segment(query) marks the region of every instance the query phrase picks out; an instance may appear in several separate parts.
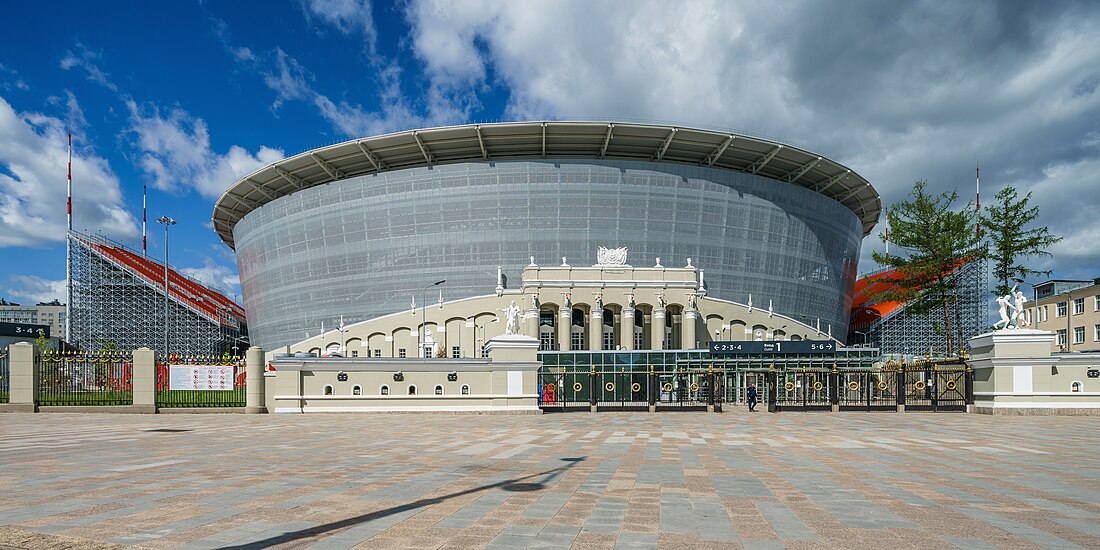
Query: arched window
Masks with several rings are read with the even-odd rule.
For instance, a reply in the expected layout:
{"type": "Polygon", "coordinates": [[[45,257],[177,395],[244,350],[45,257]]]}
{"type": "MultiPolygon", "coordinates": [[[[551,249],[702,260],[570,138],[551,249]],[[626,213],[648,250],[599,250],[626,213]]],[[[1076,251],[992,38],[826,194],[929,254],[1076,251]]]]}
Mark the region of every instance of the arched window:
{"type": "Polygon", "coordinates": [[[436,385],[434,391],[435,395],[442,395],[444,394],[444,390],[442,385],[436,385]]]}
{"type": "Polygon", "coordinates": [[[409,385],[408,388],[408,395],[412,396],[417,394],[417,390],[415,385],[409,385]]]}
{"type": "Polygon", "coordinates": [[[353,387],[352,394],[357,396],[362,394],[362,388],[358,385],[357,385],[353,387]]]}
{"type": "Polygon", "coordinates": [[[325,396],[333,395],[333,386],[329,385],[325,385],[324,388],[323,392],[325,396]]]}
{"type": "Polygon", "coordinates": [[[464,395],[469,395],[470,393],[470,389],[469,385],[463,385],[461,388],[461,394],[464,395]]]}
{"type": "Polygon", "coordinates": [[[383,396],[387,396],[391,393],[390,392],[388,385],[382,385],[380,389],[380,390],[379,394],[383,396]]]}

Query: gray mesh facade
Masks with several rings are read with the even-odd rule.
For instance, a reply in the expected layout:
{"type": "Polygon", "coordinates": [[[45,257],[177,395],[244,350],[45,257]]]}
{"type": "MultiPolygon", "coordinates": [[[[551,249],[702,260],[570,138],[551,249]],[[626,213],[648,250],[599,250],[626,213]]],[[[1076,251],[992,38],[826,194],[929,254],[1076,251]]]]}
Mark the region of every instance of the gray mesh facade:
{"type": "MultiPolygon", "coordinates": [[[[444,300],[487,294],[496,284],[496,266],[516,279],[532,255],[540,265],[559,265],[563,255],[575,266],[593,265],[597,246],[629,247],[628,264],[651,267],[659,256],[664,266],[684,266],[688,258],[704,271],[709,295],[745,303],[751,293],[754,306],[766,308],[770,299],[775,310],[812,325],[819,319],[823,332],[830,325],[833,335],[845,335],[863,225],[849,208],[812,190],[744,172],[679,164],[615,160],[464,162],[388,171],[331,182],[280,197],[245,215],[232,229],[252,343],[270,350],[318,333],[322,322],[331,330],[342,316],[349,323],[409,308],[413,295],[420,305],[422,288],[441,279],[444,300]]],[[[433,288],[425,297],[432,304],[439,298],[433,288]]]]}

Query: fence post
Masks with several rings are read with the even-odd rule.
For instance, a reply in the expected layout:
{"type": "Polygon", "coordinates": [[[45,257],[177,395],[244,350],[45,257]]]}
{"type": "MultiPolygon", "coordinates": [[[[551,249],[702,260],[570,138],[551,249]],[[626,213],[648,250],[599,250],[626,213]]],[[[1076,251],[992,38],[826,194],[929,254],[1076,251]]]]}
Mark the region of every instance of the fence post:
{"type": "Polygon", "coordinates": [[[716,388],[714,383],[715,379],[713,369],[713,364],[708,365],[707,376],[708,393],[707,402],[707,412],[715,412],[715,392],[716,388]]]}
{"type": "Polygon", "coordinates": [[[133,351],[132,390],[132,411],[140,413],[157,413],[156,402],[156,371],[155,352],[149,348],[143,347],[133,351]]]}
{"type": "Polygon", "coordinates": [[[660,389],[658,385],[659,384],[659,380],[655,372],[653,365],[650,365],[648,377],[649,383],[647,384],[648,390],[648,402],[649,412],[653,413],[656,412],[656,404],[660,389]]]}
{"type": "Polygon", "coordinates": [[[906,368],[904,364],[899,364],[896,379],[896,388],[897,412],[901,413],[905,412],[906,382],[906,368]]]}
{"type": "Polygon", "coordinates": [[[839,412],[839,386],[840,380],[837,366],[835,361],[832,366],[832,370],[829,376],[830,384],[829,397],[831,408],[831,412],[839,412]]]}
{"type": "Polygon", "coordinates": [[[262,348],[253,345],[246,351],[246,376],[245,380],[246,390],[246,401],[245,414],[260,414],[268,412],[265,403],[264,352],[262,348]]]}
{"type": "Polygon", "coordinates": [[[10,378],[8,410],[16,412],[37,412],[37,395],[40,382],[39,366],[35,361],[35,349],[32,344],[25,342],[18,342],[9,346],[9,374],[10,378]]]}
{"type": "Polygon", "coordinates": [[[767,398],[767,404],[768,412],[772,413],[777,412],[777,375],[774,369],[774,365],[771,365],[767,374],[768,385],[767,398]]]}
{"type": "Polygon", "coordinates": [[[603,389],[598,385],[595,365],[592,364],[590,374],[590,412],[597,412],[597,390],[603,389]]]}
{"type": "Polygon", "coordinates": [[[966,410],[968,412],[973,412],[974,406],[974,372],[971,366],[967,363],[964,373],[964,386],[966,410]]]}

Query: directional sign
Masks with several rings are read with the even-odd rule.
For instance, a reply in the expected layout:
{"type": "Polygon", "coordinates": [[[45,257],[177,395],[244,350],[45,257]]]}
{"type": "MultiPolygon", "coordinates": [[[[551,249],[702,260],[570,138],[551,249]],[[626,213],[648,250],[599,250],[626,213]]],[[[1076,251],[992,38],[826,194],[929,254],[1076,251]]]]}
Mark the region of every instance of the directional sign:
{"type": "Polygon", "coordinates": [[[810,340],[800,340],[798,341],[713,341],[710,345],[710,351],[711,355],[784,354],[807,355],[812,354],[825,355],[834,354],[836,350],[836,342],[829,340],[820,341],[810,340]]]}
{"type": "Polygon", "coordinates": [[[33,338],[38,338],[40,329],[46,338],[50,336],[50,326],[27,323],[16,323],[0,322],[0,336],[9,336],[33,338]]]}

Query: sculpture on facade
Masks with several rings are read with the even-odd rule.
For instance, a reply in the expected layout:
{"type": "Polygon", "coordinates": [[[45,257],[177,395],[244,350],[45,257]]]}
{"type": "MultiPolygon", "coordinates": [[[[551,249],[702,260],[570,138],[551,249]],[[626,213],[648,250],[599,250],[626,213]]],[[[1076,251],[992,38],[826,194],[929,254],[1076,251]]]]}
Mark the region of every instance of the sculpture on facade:
{"type": "Polygon", "coordinates": [[[627,256],[628,249],[624,247],[614,249],[610,249],[599,245],[597,252],[597,265],[603,266],[620,265],[625,265],[627,256]]]}
{"type": "Polygon", "coordinates": [[[994,330],[1011,329],[1016,329],[1027,325],[1024,315],[1024,310],[1027,299],[1015,285],[1007,295],[1001,296],[996,299],[1000,320],[993,325],[994,330]]]}
{"type": "Polygon", "coordinates": [[[569,265],[567,263],[567,258],[566,256],[562,256],[561,258],[562,262],[561,267],[569,267],[569,265]]]}
{"type": "Polygon", "coordinates": [[[594,309],[602,312],[603,308],[603,298],[602,293],[596,293],[594,301],[595,302],[594,309]]]}
{"type": "Polygon", "coordinates": [[[663,267],[661,263],[661,261],[660,257],[656,257],[655,266],[653,267],[663,267]]]}
{"type": "Polygon", "coordinates": [[[660,293],[656,295],[657,307],[660,309],[665,309],[666,305],[667,305],[665,299],[664,295],[660,293]]]}
{"type": "Polygon", "coordinates": [[[632,310],[634,309],[636,305],[635,296],[634,292],[630,292],[628,296],[627,309],[632,310]]]}
{"type": "Polygon", "coordinates": [[[504,314],[506,322],[505,335],[510,335],[517,334],[519,329],[520,313],[520,309],[516,304],[515,300],[512,300],[509,306],[499,310],[504,314]]]}
{"type": "Polygon", "coordinates": [[[688,294],[688,310],[697,310],[697,296],[693,293],[688,294]]]}
{"type": "Polygon", "coordinates": [[[538,293],[531,294],[531,305],[532,309],[537,310],[540,308],[540,302],[538,293]]]}
{"type": "Polygon", "coordinates": [[[1027,317],[1025,314],[1025,305],[1028,300],[1024,294],[1017,288],[1014,292],[1014,315],[1012,318],[1014,324],[1019,328],[1026,327],[1029,323],[1027,317]]]}

